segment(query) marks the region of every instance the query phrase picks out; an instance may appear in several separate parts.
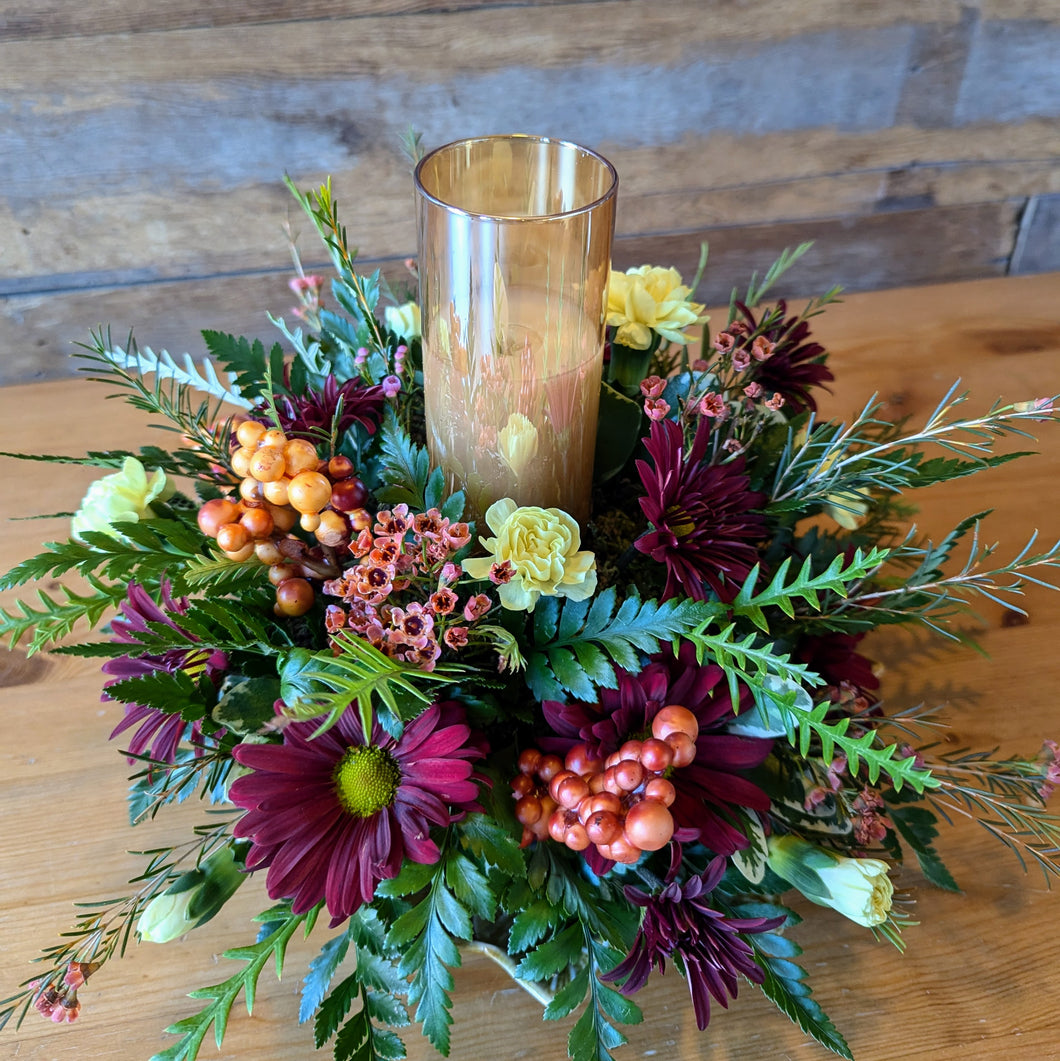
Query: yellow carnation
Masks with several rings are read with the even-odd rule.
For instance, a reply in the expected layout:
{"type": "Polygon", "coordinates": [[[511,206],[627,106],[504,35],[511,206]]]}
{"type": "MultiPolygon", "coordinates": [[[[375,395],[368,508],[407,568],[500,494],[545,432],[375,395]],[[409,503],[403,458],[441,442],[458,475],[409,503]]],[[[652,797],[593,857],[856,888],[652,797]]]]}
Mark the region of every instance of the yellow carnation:
{"type": "Polygon", "coordinates": [[[532,611],[541,594],[563,596],[582,601],[594,593],[597,583],[594,552],[580,550],[580,531],[577,523],[568,513],[556,508],[518,507],[512,499],[506,498],[493,503],[485,514],[485,521],[496,537],[480,540],[489,557],[467,559],[462,562],[463,569],[473,579],[486,579],[493,564],[510,563],[514,573],[511,580],[497,587],[502,606],[509,609],[532,611]]]}
{"type": "Polygon", "coordinates": [[[683,332],[688,326],[705,322],[708,318],[703,315],[704,305],[689,301],[690,289],[684,285],[678,270],[644,265],[623,273],[611,271],[609,285],[607,324],[618,329],[614,339],[616,343],[633,349],[646,350],[653,345],[653,332],[674,343],[686,344],[691,340],[683,332]]]}
{"type": "Polygon", "coordinates": [[[511,413],[505,426],[498,434],[498,447],[501,456],[511,469],[515,476],[520,476],[536,455],[538,448],[538,432],[533,422],[522,413],[511,413]]]}
{"type": "Polygon", "coordinates": [[[149,477],[142,463],[134,457],[126,457],[121,470],[93,482],[73,518],[71,530],[74,538],[78,538],[88,530],[118,536],[112,526],[119,522],[135,522],[154,515],[150,505],[154,502],[167,500],[175,491],[162,470],[157,470],[149,477]]]}

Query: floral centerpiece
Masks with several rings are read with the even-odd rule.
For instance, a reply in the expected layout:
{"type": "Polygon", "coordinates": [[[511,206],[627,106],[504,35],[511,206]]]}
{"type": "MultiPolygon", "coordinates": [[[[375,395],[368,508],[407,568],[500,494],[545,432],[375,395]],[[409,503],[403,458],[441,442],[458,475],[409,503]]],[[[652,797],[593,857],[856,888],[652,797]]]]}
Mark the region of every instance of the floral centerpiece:
{"type": "MultiPolygon", "coordinates": [[[[88,371],[173,427],[175,445],[90,455],[105,472],[85,496],[70,535],[5,575],[4,589],[75,571],[86,584],[0,614],[8,641],[102,660],[104,698],[125,705],[112,735],[130,766],[132,824],[194,793],[212,805],[207,824],[145,865],[131,897],[89,910],[0,1009],[0,1022],[35,1011],[59,1023],[77,1019],[85,980],[101,985],[131,938],[164,943],[208,923],[250,876],[260,876],[271,903],[223,982],[197,993],[203,1009],[167,1029],[176,1037],[153,1061],[194,1059],[208,1033],[220,1038],[236,998],[251,999],[259,971],[313,924],[325,939],[305,978],[301,1015],[338,1061],[404,1057],[397,1030],[415,1021],[440,1054],[449,1053],[453,973],[467,944],[485,950],[544,1002],[546,1019],[570,1018],[568,1055],[576,1061],[611,1057],[640,1015],[635,996],[655,969],[686,978],[698,1027],[749,983],[830,1051],[852,1053],[807,986],[784,897],[793,890],[901,948],[911,919],[891,884],[895,868],[911,857],[934,885],[957,888],[936,848],[937,822],[952,808],[978,816],[1022,858],[1055,875],[1060,832],[1043,805],[1060,778],[1060,749],[1051,741],[1032,759],[954,758],[922,745],[926,710],[887,714],[864,635],[899,622],[947,636],[950,619],[983,598],[1007,600],[1060,565],[1060,547],[994,564],[970,517],[937,543],[907,531],[910,491],[1004,463],[997,441],[1058,417],[1051,398],[963,414],[963,396],[950,391],[923,425],[887,423],[872,401],[848,424],[818,418],[815,397],[833,375],[810,327],[836,290],[795,309],[765,296],[806,247],[787,253],[710,322],[675,270],[651,266],[611,274],[592,517],[582,526],[564,511],[497,499],[474,526],[426,452],[418,306],[357,268],[328,185],[297,197],[331,252],[332,282],[297,271],[297,306],[275,346],[205,331],[209,356],[199,364],[95,334],[80,354],[88,371]],[[58,646],[80,621],[102,626],[101,639],[58,646]],[[969,542],[971,557],[953,573],[946,561],[969,542]]],[[[517,418],[499,444],[515,463],[534,459],[527,428],[517,418]]]]}

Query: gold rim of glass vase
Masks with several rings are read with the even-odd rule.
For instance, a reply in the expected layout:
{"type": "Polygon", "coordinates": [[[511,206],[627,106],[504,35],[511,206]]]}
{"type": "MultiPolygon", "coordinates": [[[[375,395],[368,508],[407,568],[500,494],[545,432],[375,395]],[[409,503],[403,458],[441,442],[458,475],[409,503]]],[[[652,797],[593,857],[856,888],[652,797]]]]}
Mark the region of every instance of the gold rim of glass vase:
{"type": "MultiPolygon", "coordinates": [[[[424,156],[415,167],[414,180],[417,191],[426,199],[437,206],[457,214],[485,220],[530,222],[554,220],[592,211],[617,194],[618,176],[616,169],[608,160],[597,152],[568,140],[529,134],[516,133],[491,135],[456,140],[434,149],[424,156]],[[606,176],[600,183],[602,190],[594,197],[565,209],[534,212],[504,212],[472,208],[448,196],[438,186],[438,167],[442,160],[463,153],[466,157],[484,145],[497,145],[503,142],[520,142],[568,153],[572,159],[588,159],[606,176]]],[[[576,188],[581,185],[577,180],[571,180],[571,185],[576,188]]],[[[466,195],[466,186],[461,189],[466,195]]]]}

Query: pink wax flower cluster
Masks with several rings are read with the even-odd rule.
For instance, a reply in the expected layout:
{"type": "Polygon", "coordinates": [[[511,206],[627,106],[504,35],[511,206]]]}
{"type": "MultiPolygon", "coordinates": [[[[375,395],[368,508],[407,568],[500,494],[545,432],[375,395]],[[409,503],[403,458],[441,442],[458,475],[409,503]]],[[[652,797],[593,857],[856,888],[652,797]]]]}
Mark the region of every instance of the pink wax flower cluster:
{"type": "Polygon", "coordinates": [[[325,593],[342,599],[342,604],[327,604],[325,624],[332,637],[348,632],[363,638],[383,654],[428,671],[433,670],[444,646],[456,652],[468,645],[470,627],[488,612],[491,602],[481,594],[470,593],[461,598],[454,589],[464,572],[454,558],[470,541],[471,535],[467,523],[450,521],[436,509],[411,515],[407,504],[398,504],[392,509],[378,511],[374,525],[352,540],[348,549],[358,562],[322,585],[325,593]]]}

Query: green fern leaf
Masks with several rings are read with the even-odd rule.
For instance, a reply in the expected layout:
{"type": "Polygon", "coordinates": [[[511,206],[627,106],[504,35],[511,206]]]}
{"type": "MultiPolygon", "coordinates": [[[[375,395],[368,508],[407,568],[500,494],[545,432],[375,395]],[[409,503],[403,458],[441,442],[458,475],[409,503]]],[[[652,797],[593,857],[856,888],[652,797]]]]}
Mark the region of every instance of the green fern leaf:
{"type": "Polygon", "coordinates": [[[276,342],[267,353],[260,340],[249,341],[245,338],[214,330],[203,330],[201,334],[212,357],[224,366],[234,379],[235,386],[242,399],[244,408],[252,408],[255,402],[246,400],[244,394],[257,398],[264,378],[268,374],[275,384],[283,379],[284,357],[282,347],[276,342]]]}
{"type": "Polygon", "coordinates": [[[176,1043],[152,1057],[149,1061],[194,1061],[205,1036],[213,1026],[216,1046],[221,1048],[231,1008],[241,991],[244,995],[248,1013],[252,1013],[255,988],[259,975],[270,958],[275,960],[277,976],[282,972],[283,960],[286,948],[298,927],[308,918],[308,914],[294,915],[287,912],[276,924],[275,930],[254,945],[225,951],[221,957],[247,962],[245,966],[226,981],[191,992],[189,997],[211,1000],[199,1013],[177,1022],[166,1029],[166,1033],[181,1036],[176,1043]]]}
{"type": "Polygon", "coordinates": [[[562,698],[567,693],[581,700],[591,701],[599,688],[616,688],[615,666],[635,671],[639,665],[639,653],[649,654],[659,651],[662,644],[676,642],[702,624],[705,616],[713,615],[713,607],[693,601],[642,602],[635,593],[618,603],[616,590],[611,586],[591,601],[558,601],[554,598],[543,598],[535,612],[533,649],[527,654],[527,681],[537,700],[562,698]]]}
{"type": "Polygon", "coordinates": [[[36,595],[41,607],[36,608],[23,601],[16,602],[17,613],[0,609],[0,640],[7,638],[9,648],[13,649],[25,635],[32,634],[26,655],[31,655],[68,635],[79,622],[85,622],[90,629],[95,627],[107,613],[118,606],[127,596],[124,586],[107,586],[91,576],[88,580],[94,593],[79,594],[65,586],[58,587],[65,599],[59,600],[38,589],[36,595]]]}
{"type": "MultiPolygon", "coordinates": [[[[789,937],[767,932],[763,933],[750,933],[742,937],[754,949],[756,962],[765,974],[761,988],[764,994],[804,1032],[810,1035],[823,1046],[843,1058],[853,1061],[853,1056],[847,1043],[813,997],[805,981],[806,971],[790,959],[801,954],[801,948],[789,937]]],[[[773,917],[783,914],[793,921],[798,918],[779,904],[755,902],[735,905],[729,913],[738,918],[773,917]]]]}
{"type": "Polygon", "coordinates": [[[392,409],[388,407],[379,430],[381,453],[381,478],[387,485],[377,492],[378,498],[388,504],[406,503],[413,512],[421,512],[432,506],[426,504],[426,494],[430,477],[430,461],[426,449],[415,445],[408,434],[401,425],[392,409]]]}

